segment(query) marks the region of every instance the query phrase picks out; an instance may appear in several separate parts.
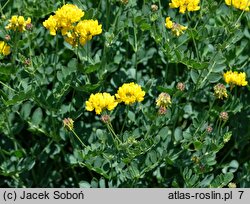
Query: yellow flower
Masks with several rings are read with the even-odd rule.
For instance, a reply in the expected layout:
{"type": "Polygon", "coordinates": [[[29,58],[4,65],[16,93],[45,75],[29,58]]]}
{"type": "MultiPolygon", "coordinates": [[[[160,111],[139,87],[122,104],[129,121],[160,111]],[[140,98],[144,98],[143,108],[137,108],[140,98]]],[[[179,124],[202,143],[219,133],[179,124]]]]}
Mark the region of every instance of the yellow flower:
{"type": "Polygon", "coordinates": [[[246,11],[250,11],[250,1],[248,0],[225,0],[225,3],[230,6],[232,5],[233,6],[238,9],[246,11]]]}
{"type": "Polygon", "coordinates": [[[49,30],[51,35],[54,35],[55,37],[56,33],[56,32],[58,28],[57,24],[57,20],[56,16],[52,16],[52,14],[48,19],[43,22],[43,26],[49,30]]]}
{"type": "Polygon", "coordinates": [[[200,5],[199,7],[200,0],[172,0],[171,4],[170,2],[169,4],[170,8],[179,8],[179,12],[181,13],[185,13],[187,11],[185,10],[190,11],[195,11],[200,10],[200,5]]]}
{"type": "Polygon", "coordinates": [[[226,83],[232,85],[245,86],[249,83],[246,80],[246,74],[245,72],[241,72],[239,73],[235,71],[234,72],[230,71],[227,71],[227,72],[223,74],[224,79],[226,83]]]}
{"type": "Polygon", "coordinates": [[[75,5],[71,4],[66,4],[57,10],[55,15],[58,20],[57,19],[58,25],[58,26],[61,30],[62,35],[66,35],[68,31],[72,29],[73,27],[73,23],[75,23],[81,19],[84,15],[84,12],[75,5]]]}
{"type": "Polygon", "coordinates": [[[6,55],[5,56],[10,54],[11,53],[10,46],[7,45],[4,41],[0,41],[0,54],[6,55]]]}
{"type": "Polygon", "coordinates": [[[92,20],[92,19],[90,20],[85,20],[81,21],[74,27],[74,31],[72,33],[68,32],[67,35],[66,39],[65,37],[66,42],[67,42],[73,46],[77,46],[78,44],[78,42],[82,45],[86,44],[87,41],[91,40],[93,36],[97,35],[102,33],[102,25],[99,25],[97,20],[92,20]]]}
{"type": "Polygon", "coordinates": [[[167,16],[165,25],[167,29],[171,29],[172,33],[178,37],[179,36],[188,28],[184,26],[174,22],[170,20],[170,17],[168,17],[167,16]]]}
{"type": "Polygon", "coordinates": [[[101,114],[101,112],[107,109],[110,111],[114,109],[117,105],[118,104],[115,100],[115,97],[110,95],[109,93],[98,93],[94,94],[91,94],[90,98],[86,102],[86,109],[87,111],[91,111],[95,110],[96,114],[101,114]]]}
{"type": "Polygon", "coordinates": [[[26,21],[23,16],[19,16],[15,15],[14,16],[13,15],[9,21],[9,23],[5,28],[8,30],[12,30],[22,32],[26,30],[26,26],[29,24],[31,24],[31,18],[28,18],[26,21]]]}
{"type": "Polygon", "coordinates": [[[75,5],[71,4],[67,4],[59,8],[55,13],[55,15],[51,15],[48,19],[43,22],[44,27],[45,27],[49,30],[51,35],[56,35],[56,31],[59,30],[61,31],[62,35],[66,35],[68,32],[74,28],[74,23],[78,22],[84,16],[84,12],[75,5]]]}
{"type": "Polygon", "coordinates": [[[56,35],[57,31],[61,31],[61,33],[64,37],[66,42],[75,47],[79,45],[79,44],[84,45],[87,41],[92,39],[93,37],[94,36],[102,33],[102,25],[98,24],[98,20],[82,20],[81,22],[81,18],[84,16],[84,12],[76,6],[72,4],[67,4],[59,8],[55,13],[55,15],[51,15],[48,19],[43,22],[44,27],[48,29],[49,30],[51,35],[56,35]]]}
{"type": "Polygon", "coordinates": [[[172,29],[173,34],[177,36],[177,37],[181,35],[182,33],[183,35],[183,30],[184,32],[187,28],[188,27],[175,23],[172,29]]]}
{"type": "Polygon", "coordinates": [[[133,82],[129,83],[127,83],[123,84],[118,90],[116,95],[115,93],[116,98],[119,103],[123,102],[127,105],[128,105],[132,104],[136,102],[140,102],[144,100],[145,93],[142,89],[140,85],[136,84],[133,82]]]}
{"type": "Polygon", "coordinates": [[[156,106],[161,107],[165,107],[165,108],[169,107],[169,106],[171,103],[171,98],[169,94],[167,93],[161,93],[156,100],[156,106]]]}
{"type": "Polygon", "coordinates": [[[165,24],[166,28],[171,29],[173,28],[173,23],[170,19],[170,17],[167,17],[166,19],[166,23],[165,24]]]}

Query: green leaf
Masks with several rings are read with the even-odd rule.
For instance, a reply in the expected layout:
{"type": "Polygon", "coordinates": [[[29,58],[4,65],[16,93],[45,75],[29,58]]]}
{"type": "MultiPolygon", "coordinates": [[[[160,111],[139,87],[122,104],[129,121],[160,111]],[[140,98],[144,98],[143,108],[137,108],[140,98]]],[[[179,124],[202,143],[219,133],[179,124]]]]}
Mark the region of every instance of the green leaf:
{"type": "Polygon", "coordinates": [[[132,122],[136,123],[135,117],[135,113],[131,111],[128,112],[128,117],[132,122]]]}
{"type": "Polygon", "coordinates": [[[100,63],[97,63],[97,64],[86,66],[88,67],[84,68],[83,73],[87,74],[97,71],[99,68],[100,70],[100,63]]]}
{"type": "Polygon", "coordinates": [[[13,68],[11,63],[6,64],[0,63],[0,74],[9,75],[10,75],[15,72],[14,68],[13,68]]]}
{"type": "Polygon", "coordinates": [[[101,178],[99,181],[99,187],[101,188],[105,188],[106,187],[104,178],[101,178]]]}
{"type": "Polygon", "coordinates": [[[91,93],[95,90],[100,87],[101,84],[99,83],[95,84],[87,84],[82,86],[76,87],[75,87],[77,90],[89,93],[91,93]]]}
{"type": "Polygon", "coordinates": [[[220,73],[211,73],[208,77],[209,82],[211,83],[215,83],[219,81],[222,77],[222,74],[220,73]]]}
{"type": "Polygon", "coordinates": [[[84,17],[82,18],[87,19],[92,19],[94,16],[95,10],[92,8],[88,9],[86,12],[85,10],[84,17]]]}
{"type": "Polygon", "coordinates": [[[157,86],[157,90],[161,92],[164,92],[169,94],[172,95],[174,91],[174,89],[170,88],[166,88],[162,86],[157,86]]]}
{"type": "Polygon", "coordinates": [[[214,177],[213,173],[212,175],[208,175],[199,183],[197,187],[204,188],[206,188],[210,186],[210,184],[214,178],[214,177]]]}
{"type": "Polygon", "coordinates": [[[176,141],[178,142],[182,140],[183,136],[183,132],[181,128],[179,127],[177,127],[174,132],[174,136],[176,141]]]}
{"type": "Polygon", "coordinates": [[[79,183],[79,187],[82,188],[89,188],[92,186],[86,181],[80,181],[79,183]]]}
{"type": "Polygon", "coordinates": [[[75,72],[76,72],[78,65],[77,59],[73,58],[74,59],[71,59],[67,65],[67,67],[62,66],[62,73],[64,77],[65,78],[75,72]]]}
{"type": "Polygon", "coordinates": [[[197,70],[201,70],[207,68],[208,68],[209,64],[208,62],[198,62],[195,60],[190,59],[188,60],[182,60],[179,62],[185,65],[189,68],[191,68],[197,70]]]}
{"type": "Polygon", "coordinates": [[[157,156],[155,151],[151,151],[149,154],[150,162],[151,160],[152,164],[155,164],[157,161],[157,156]]]}
{"type": "Polygon", "coordinates": [[[22,107],[20,113],[20,114],[23,118],[25,120],[28,118],[31,112],[32,104],[31,106],[30,102],[26,102],[22,107]]]}
{"type": "Polygon", "coordinates": [[[32,123],[33,124],[37,126],[40,124],[43,119],[43,113],[41,108],[40,107],[38,108],[34,111],[31,119],[32,123]]]}
{"type": "Polygon", "coordinates": [[[63,82],[63,78],[64,78],[62,71],[60,70],[61,71],[57,71],[57,77],[58,81],[63,82]]]}
{"type": "Polygon", "coordinates": [[[5,102],[5,106],[6,104],[7,106],[17,104],[21,102],[30,98],[32,94],[32,91],[29,91],[26,93],[22,91],[18,93],[19,94],[13,95],[15,96],[11,99],[5,102]]]}
{"type": "Polygon", "coordinates": [[[162,139],[166,139],[168,136],[168,134],[169,128],[166,126],[162,128],[158,133],[158,134],[162,139]]]}
{"type": "Polygon", "coordinates": [[[194,142],[194,146],[196,150],[198,150],[202,149],[203,145],[202,142],[201,142],[197,140],[194,142]]]}
{"type": "Polygon", "coordinates": [[[199,75],[197,71],[192,69],[190,72],[191,79],[192,79],[195,84],[196,84],[199,77],[199,75]]]}
{"type": "Polygon", "coordinates": [[[227,185],[234,177],[233,173],[229,172],[230,173],[222,174],[221,174],[215,177],[215,178],[212,182],[210,186],[210,188],[221,188],[227,185]]]}
{"type": "Polygon", "coordinates": [[[143,22],[145,23],[143,23],[140,25],[140,29],[143,31],[150,30],[151,29],[151,25],[147,23],[143,22]]]}
{"type": "Polygon", "coordinates": [[[226,174],[228,172],[232,172],[232,173],[236,172],[239,166],[239,165],[238,161],[234,160],[232,160],[229,164],[222,169],[222,172],[226,174]]]}

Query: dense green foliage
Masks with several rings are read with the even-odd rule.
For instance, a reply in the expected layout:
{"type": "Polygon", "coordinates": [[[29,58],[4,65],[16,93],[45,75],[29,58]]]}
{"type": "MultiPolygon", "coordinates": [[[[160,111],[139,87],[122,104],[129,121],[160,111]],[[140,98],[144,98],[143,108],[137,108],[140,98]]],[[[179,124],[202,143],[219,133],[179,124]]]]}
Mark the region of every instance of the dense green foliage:
{"type": "Polygon", "coordinates": [[[227,187],[231,181],[238,187],[250,187],[250,101],[249,86],[236,86],[232,89],[223,81],[223,73],[229,70],[245,72],[250,82],[250,12],[245,12],[226,5],[224,1],[203,0],[199,11],[180,14],[177,9],[169,9],[169,0],[131,0],[125,5],[118,0],[86,1],[25,0],[21,1],[1,1],[0,41],[6,41],[6,34],[11,36],[7,42],[11,47],[11,55],[1,57],[0,66],[0,187],[227,187]],[[85,11],[84,19],[97,19],[102,25],[102,34],[96,36],[84,46],[74,48],[65,42],[61,35],[51,36],[42,23],[65,3],[72,3],[85,11]],[[113,129],[119,139],[113,138],[114,134],[106,124],[101,121],[100,116],[85,109],[85,102],[92,93],[103,92],[115,93],[119,87],[128,82],[134,82],[140,85],[146,93],[143,101],[129,106],[120,103],[110,114],[113,129]],[[13,14],[31,18],[32,29],[22,33],[6,30],[5,27],[13,14]],[[163,115],[159,115],[156,100],[161,91],[171,95],[171,105],[163,115]],[[166,16],[189,28],[178,37],[165,27],[166,16]],[[226,84],[229,97],[221,101],[215,97],[213,87],[218,83],[226,84]],[[63,118],[72,118],[74,122],[74,131],[87,147],[82,145],[72,132],[65,129],[63,125],[63,118]],[[228,112],[229,119],[224,121],[219,118],[220,112],[228,112]],[[185,85],[185,90],[179,90],[176,86],[179,81],[185,85]],[[151,4],[157,4],[158,10],[152,11],[151,4]]]}

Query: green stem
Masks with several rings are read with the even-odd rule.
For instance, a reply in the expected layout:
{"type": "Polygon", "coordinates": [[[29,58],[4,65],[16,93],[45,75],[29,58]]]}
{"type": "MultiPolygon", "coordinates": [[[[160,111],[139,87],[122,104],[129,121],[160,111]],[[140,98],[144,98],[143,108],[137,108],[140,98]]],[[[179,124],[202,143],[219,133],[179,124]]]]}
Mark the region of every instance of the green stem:
{"type": "Polygon", "coordinates": [[[110,121],[108,124],[107,124],[110,129],[110,130],[115,137],[118,141],[118,142],[123,143],[121,141],[115,132],[114,133],[113,127],[110,121]]]}
{"type": "Polygon", "coordinates": [[[2,15],[4,15],[3,10],[7,5],[10,1],[11,0],[7,0],[5,4],[4,4],[2,7],[0,3],[0,11],[2,15]]]}
{"type": "Polygon", "coordinates": [[[207,79],[213,70],[214,67],[216,63],[216,61],[214,61],[214,62],[209,70],[207,74],[200,83],[200,79],[201,77],[203,72],[201,72],[201,75],[200,73],[199,77],[197,81],[196,87],[197,89],[197,86],[202,85],[207,79]]]}
{"type": "Polygon", "coordinates": [[[234,24],[234,27],[236,27],[244,13],[246,12],[243,10],[238,18],[234,24]]]}
{"type": "Polygon", "coordinates": [[[133,17],[133,22],[134,20],[133,24],[134,23],[133,29],[134,35],[134,44],[133,48],[134,46],[135,58],[135,64],[134,64],[136,72],[135,73],[135,80],[137,80],[137,67],[138,69],[137,63],[138,65],[137,58],[138,44],[136,29],[135,17],[133,17]]]}
{"type": "Polygon", "coordinates": [[[115,144],[116,146],[116,140],[115,140],[113,132],[111,130],[109,125],[107,124],[106,123],[107,128],[109,131],[112,137],[113,141],[115,144]]]}
{"type": "Polygon", "coordinates": [[[159,9],[158,10],[160,15],[161,23],[161,28],[160,26],[161,31],[160,32],[164,34],[163,37],[164,41],[163,39],[163,42],[166,42],[167,36],[166,35],[166,31],[165,24],[163,19],[165,19],[163,15],[163,11],[162,13],[163,9],[161,4],[161,0],[158,0],[159,9]]]}
{"type": "Polygon", "coordinates": [[[1,81],[0,80],[0,84],[1,84],[7,88],[14,92],[18,92],[16,90],[12,89],[12,88],[1,81]]]}
{"type": "Polygon", "coordinates": [[[221,124],[222,122],[219,118],[218,120],[218,124],[217,122],[218,127],[217,130],[217,134],[215,136],[219,137],[221,130],[221,124]]]}
{"type": "Polygon", "coordinates": [[[106,3],[106,30],[107,32],[109,28],[110,14],[110,5],[109,0],[106,0],[105,5],[106,3]]]}
{"type": "Polygon", "coordinates": [[[224,121],[221,126],[220,129],[221,132],[219,133],[221,136],[224,126],[225,126],[227,121],[224,121]]]}
{"type": "Polygon", "coordinates": [[[82,141],[78,135],[76,134],[74,130],[71,130],[72,132],[81,144],[85,149],[87,147],[82,141]]]}
{"type": "MultiPolygon", "coordinates": [[[[192,39],[195,49],[196,55],[199,61],[201,58],[202,57],[200,57],[196,42],[194,38],[193,30],[191,27],[190,32],[191,30],[191,35],[192,39]]],[[[187,16],[188,24],[190,24],[191,20],[190,14],[189,13],[185,16],[187,16]]]]}
{"type": "Polygon", "coordinates": [[[220,168],[221,163],[222,165],[223,163],[228,156],[229,156],[235,147],[236,146],[232,146],[227,152],[224,157],[223,157],[218,165],[220,168]]]}
{"type": "Polygon", "coordinates": [[[11,125],[8,118],[7,112],[6,111],[4,112],[6,119],[7,129],[9,136],[8,134],[9,139],[11,139],[13,141],[15,149],[16,150],[19,148],[23,150],[25,153],[26,155],[26,152],[19,143],[16,139],[14,135],[12,130],[11,129],[11,125]]]}
{"type": "Polygon", "coordinates": [[[122,134],[124,128],[127,120],[129,108],[129,106],[126,106],[126,115],[121,129],[120,134],[122,134]]]}
{"type": "Polygon", "coordinates": [[[29,59],[31,64],[32,70],[34,70],[32,56],[32,54],[31,41],[29,33],[27,36],[28,40],[29,50],[29,59]]]}
{"type": "Polygon", "coordinates": [[[18,43],[17,42],[19,41],[18,36],[19,33],[15,32],[14,35],[14,44],[13,42],[14,46],[14,49],[13,49],[11,62],[13,67],[15,68],[15,61],[17,57],[17,51],[18,51],[17,47],[18,49],[17,45],[18,43]]]}
{"type": "Polygon", "coordinates": [[[212,108],[215,101],[216,100],[213,100],[209,107],[209,109],[205,117],[203,117],[203,119],[200,124],[198,128],[196,130],[194,134],[194,137],[203,125],[205,121],[206,123],[207,118],[208,120],[209,114],[212,108]]]}

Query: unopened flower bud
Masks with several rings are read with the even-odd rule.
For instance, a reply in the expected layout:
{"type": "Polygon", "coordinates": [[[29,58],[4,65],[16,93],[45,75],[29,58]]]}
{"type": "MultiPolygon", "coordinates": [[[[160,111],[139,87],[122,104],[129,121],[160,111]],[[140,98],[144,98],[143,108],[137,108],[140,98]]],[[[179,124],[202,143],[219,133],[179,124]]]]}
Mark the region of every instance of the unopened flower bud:
{"type": "Polygon", "coordinates": [[[209,124],[209,127],[208,125],[206,129],[207,133],[211,133],[213,130],[213,129],[209,124]]]}
{"type": "Polygon", "coordinates": [[[227,98],[228,96],[227,91],[225,85],[224,85],[220,83],[219,83],[215,85],[213,89],[214,89],[214,94],[216,98],[220,99],[227,98]]]}
{"type": "Polygon", "coordinates": [[[70,131],[72,131],[74,128],[74,121],[70,118],[66,118],[63,120],[64,128],[65,128],[69,130],[70,131]]]}
{"type": "Polygon", "coordinates": [[[5,40],[7,41],[11,40],[11,36],[7,34],[6,36],[5,34],[5,40]]]}
{"type": "Polygon", "coordinates": [[[133,137],[129,137],[127,141],[128,143],[128,144],[132,145],[137,143],[136,139],[133,137]]]}
{"type": "Polygon", "coordinates": [[[230,188],[236,188],[237,187],[235,183],[231,182],[228,184],[229,189],[230,188]]]}
{"type": "Polygon", "coordinates": [[[151,6],[151,10],[154,12],[158,10],[158,6],[156,4],[152,4],[151,6]]]}
{"type": "Polygon", "coordinates": [[[28,66],[32,64],[31,63],[30,59],[26,58],[28,59],[26,59],[23,61],[24,65],[28,66]]]}
{"type": "Polygon", "coordinates": [[[181,91],[184,91],[185,89],[185,84],[181,82],[178,82],[176,88],[181,91]]]}
{"type": "Polygon", "coordinates": [[[102,115],[101,118],[102,122],[107,123],[111,122],[110,121],[110,116],[106,114],[104,115],[102,115]]]}
{"type": "Polygon", "coordinates": [[[125,5],[128,4],[129,0],[120,0],[121,4],[125,5]]]}
{"type": "Polygon", "coordinates": [[[226,143],[230,140],[232,136],[232,132],[226,132],[223,137],[223,142],[226,143]]]}
{"type": "Polygon", "coordinates": [[[25,28],[25,29],[30,31],[31,29],[32,31],[33,25],[32,23],[28,23],[25,28]]]}
{"type": "Polygon", "coordinates": [[[196,156],[194,156],[190,159],[195,163],[199,163],[200,159],[196,156]]]}
{"type": "Polygon", "coordinates": [[[158,112],[159,115],[163,115],[166,114],[167,110],[167,108],[163,106],[160,106],[158,112]]]}
{"type": "Polygon", "coordinates": [[[225,122],[226,121],[227,121],[229,117],[227,112],[221,112],[219,116],[219,118],[225,122]]]}

